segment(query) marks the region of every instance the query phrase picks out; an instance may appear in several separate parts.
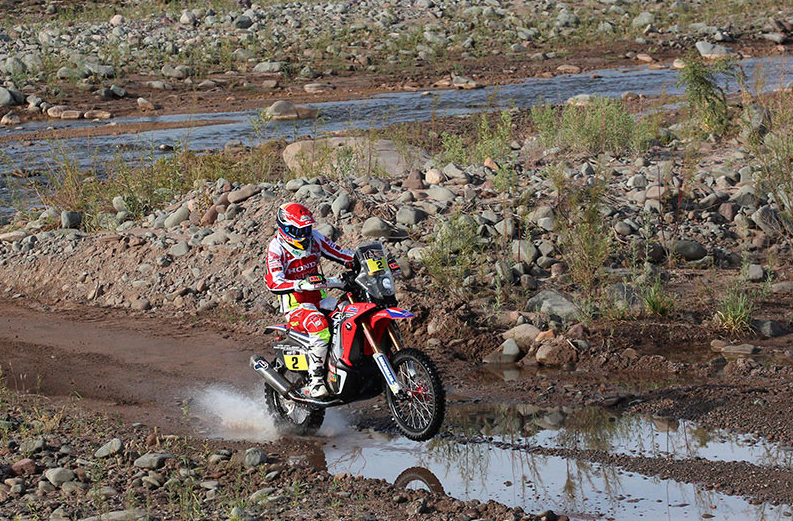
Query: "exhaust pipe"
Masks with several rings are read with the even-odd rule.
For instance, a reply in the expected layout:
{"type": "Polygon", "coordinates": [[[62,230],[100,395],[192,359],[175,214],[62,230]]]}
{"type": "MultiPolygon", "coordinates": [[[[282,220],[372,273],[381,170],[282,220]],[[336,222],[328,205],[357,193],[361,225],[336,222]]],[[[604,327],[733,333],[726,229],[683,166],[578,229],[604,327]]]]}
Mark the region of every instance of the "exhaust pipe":
{"type": "Polygon", "coordinates": [[[264,378],[265,382],[277,392],[284,397],[290,397],[290,383],[281,375],[260,355],[253,355],[250,359],[250,364],[253,369],[264,378]]]}
{"type": "Polygon", "coordinates": [[[260,355],[253,355],[250,359],[250,364],[253,369],[264,378],[266,383],[282,396],[299,403],[318,408],[325,408],[343,404],[344,402],[338,399],[330,401],[325,401],[302,396],[297,393],[291,391],[291,384],[280,374],[260,355]]]}

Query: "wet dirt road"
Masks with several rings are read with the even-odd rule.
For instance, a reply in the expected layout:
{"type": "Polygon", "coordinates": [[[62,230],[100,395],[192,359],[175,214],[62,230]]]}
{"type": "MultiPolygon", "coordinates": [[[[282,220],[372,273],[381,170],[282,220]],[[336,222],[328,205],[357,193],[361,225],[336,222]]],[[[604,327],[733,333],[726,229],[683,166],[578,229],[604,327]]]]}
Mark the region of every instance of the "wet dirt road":
{"type": "Polygon", "coordinates": [[[0,362],[7,385],[12,389],[33,391],[55,398],[81,399],[93,408],[113,414],[119,413],[127,420],[177,428],[180,405],[199,389],[217,383],[243,387],[256,383],[254,374],[248,370],[248,360],[260,338],[231,339],[229,335],[200,328],[180,320],[167,321],[143,316],[131,316],[119,311],[85,307],[54,311],[42,306],[35,308],[24,307],[7,300],[0,300],[0,362]]]}
{"type": "MultiPolygon", "coordinates": [[[[459,499],[496,500],[531,512],[549,508],[575,519],[618,519],[637,516],[651,519],[681,516],[708,519],[786,519],[792,512],[785,504],[793,503],[793,478],[791,448],[756,437],[702,428],[694,423],[636,415],[621,416],[603,408],[536,407],[528,404],[507,405],[462,397],[452,402],[443,434],[430,442],[415,443],[383,430],[356,430],[362,417],[386,414],[379,400],[364,407],[332,412],[319,437],[281,442],[282,449],[334,474],[349,473],[443,492],[459,499]]],[[[7,385],[13,389],[34,391],[57,400],[70,399],[95,410],[156,426],[166,431],[232,440],[267,441],[278,437],[256,395],[261,384],[246,363],[262,339],[205,328],[188,321],[129,315],[124,311],[82,307],[55,311],[41,305],[26,307],[9,300],[0,300],[0,362],[7,385]]]]}

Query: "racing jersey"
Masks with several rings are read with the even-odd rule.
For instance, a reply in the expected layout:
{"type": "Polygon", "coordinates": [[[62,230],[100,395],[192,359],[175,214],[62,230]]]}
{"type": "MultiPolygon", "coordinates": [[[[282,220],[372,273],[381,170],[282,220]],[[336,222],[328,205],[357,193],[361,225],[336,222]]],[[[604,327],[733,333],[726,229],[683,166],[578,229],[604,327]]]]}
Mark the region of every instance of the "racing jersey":
{"type": "Polygon", "coordinates": [[[304,303],[318,305],[323,296],[323,291],[295,291],[294,286],[295,281],[302,280],[311,275],[319,274],[319,263],[322,256],[339,263],[350,262],[353,258],[354,252],[341,248],[314,229],[310,249],[299,256],[290,251],[277,237],[272,239],[269,245],[268,250],[265,279],[267,287],[273,292],[280,295],[281,311],[285,313],[304,303]]]}

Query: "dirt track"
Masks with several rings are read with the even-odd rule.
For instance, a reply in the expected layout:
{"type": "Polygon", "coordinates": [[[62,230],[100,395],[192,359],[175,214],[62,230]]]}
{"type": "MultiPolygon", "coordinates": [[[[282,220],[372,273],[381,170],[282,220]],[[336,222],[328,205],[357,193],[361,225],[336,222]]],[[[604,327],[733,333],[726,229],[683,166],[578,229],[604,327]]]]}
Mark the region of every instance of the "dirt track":
{"type": "Polygon", "coordinates": [[[191,390],[204,383],[222,383],[244,386],[254,383],[253,373],[247,371],[247,362],[257,339],[251,338],[246,342],[229,339],[218,333],[197,328],[183,322],[169,322],[145,317],[127,316],[120,312],[101,309],[83,308],[54,312],[42,307],[37,310],[20,307],[9,301],[0,301],[0,357],[7,382],[10,388],[36,391],[52,397],[81,397],[92,407],[112,414],[118,413],[129,420],[178,429],[179,401],[189,398],[191,390]]]}

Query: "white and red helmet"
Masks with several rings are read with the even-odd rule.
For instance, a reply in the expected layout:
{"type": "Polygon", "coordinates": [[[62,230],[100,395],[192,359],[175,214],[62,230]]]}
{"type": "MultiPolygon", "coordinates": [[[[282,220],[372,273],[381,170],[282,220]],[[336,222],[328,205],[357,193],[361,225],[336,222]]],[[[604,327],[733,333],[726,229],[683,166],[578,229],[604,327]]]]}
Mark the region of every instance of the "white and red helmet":
{"type": "Polygon", "coordinates": [[[312,214],[304,205],[297,203],[286,203],[279,208],[277,212],[278,235],[280,240],[286,245],[292,248],[305,251],[310,247],[312,235],[313,226],[316,222],[312,214]]]}

